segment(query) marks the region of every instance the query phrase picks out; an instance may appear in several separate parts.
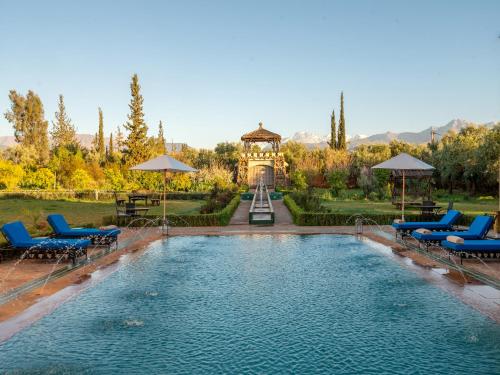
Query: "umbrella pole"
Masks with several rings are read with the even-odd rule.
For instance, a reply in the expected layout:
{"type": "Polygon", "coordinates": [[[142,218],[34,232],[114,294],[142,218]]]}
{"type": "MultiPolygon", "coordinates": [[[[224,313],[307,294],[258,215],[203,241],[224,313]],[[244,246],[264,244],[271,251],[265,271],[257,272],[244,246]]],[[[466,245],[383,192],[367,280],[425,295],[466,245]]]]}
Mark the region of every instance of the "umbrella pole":
{"type": "Polygon", "coordinates": [[[166,216],[166,176],[167,172],[168,171],[164,170],[164,174],[163,193],[163,213],[162,230],[162,234],[165,235],[166,216]]]}
{"type": "Polygon", "coordinates": [[[405,220],[404,216],[405,204],[405,172],[406,171],[402,170],[402,206],[402,218],[403,222],[405,220]]]}

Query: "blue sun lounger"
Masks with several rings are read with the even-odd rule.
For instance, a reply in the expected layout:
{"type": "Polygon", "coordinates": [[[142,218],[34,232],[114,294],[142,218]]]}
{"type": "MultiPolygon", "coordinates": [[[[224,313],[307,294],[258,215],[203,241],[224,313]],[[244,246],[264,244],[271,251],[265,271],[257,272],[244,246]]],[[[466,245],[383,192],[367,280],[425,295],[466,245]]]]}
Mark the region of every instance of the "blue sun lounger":
{"type": "Polygon", "coordinates": [[[467,258],[470,256],[482,258],[495,259],[500,259],[500,239],[494,239],[490,240],[486,239],[484,240],[464,240],[463,243],[457,243],[446,240],[441,242],[441,246],[446,249],[453,253],[459,254],[461,258],[467,258]]]}
{"type": "Polygon", "coordinates": [[[412,232],[412,236],[420,242],[424,243],[428,246],[432,244],[437,244],[444,240],[449,236],[456,236],[460,237],[464,239],[472,240],[476,240],[483,239],[492,225],[494,220],[491,216],[477,216],[473,221],[470,226],[468,230],[464,231],[443,231],[428,233],[423,233],[418,230],[412,232]]]}
{"type": "Polygon", "coordinates": [[[90,228],[71,228],[65,219],[63,215],[57,214],[52,214],[47,217],[48,222],[54,231],[56,237],[61,238],[86,238],[91,240],[95,244],[104,244],[109,245],[117,240],[118,236],[121,232],[121,229],[116,228],[105,230],[90,228]]]}
{"type": "Polygon", "coordinates": [[[392,225],[396,230],[396,234],[401,233],[403,237],[416,229],[423,228],[436,231],[440,230],[444,231],[448,230],[452,230],[453,226],[457,221],[461,215],[460,211],[454,210],[449,210],[439,221],[435,222],[408,222],[398,223],[394,222],[392,225]]]}
{"type": "Polygon", "coordinates": [[[45,256],[56,256],[56,254],[67,254],[74,264],[79,256],[87,256],[87,249],[91,242],[86,239],[65,239],[45,238],[41,237],[37,238],[32,238],[26,229],[23,223],[19,221],[15,221],[2,226],[1,231],[9,243],[11,248],[24,251],[27,255],[36,256],[40,255],[45,256]]]}

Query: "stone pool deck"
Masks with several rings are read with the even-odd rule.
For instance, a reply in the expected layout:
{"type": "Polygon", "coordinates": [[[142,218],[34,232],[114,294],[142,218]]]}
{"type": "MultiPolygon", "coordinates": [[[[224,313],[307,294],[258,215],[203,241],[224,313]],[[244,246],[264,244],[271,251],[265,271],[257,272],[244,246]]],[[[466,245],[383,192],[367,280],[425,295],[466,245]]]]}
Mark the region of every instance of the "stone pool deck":
{"type": "MultiPolygon", "coordinates": [[[[155,240],[166,239],[157,228],[141,229],[124,229],[117,250],[106,254],[100,254],[101,249],[92,249],[89,254],[93,260],[65,273],[65,269],[70,265],[66,261],[56,265],[54,261],[40,260],[24,260],[18,263],[14,260],[8,260],[0,263],[0,323],[15,317],[53,295],[63,292],[65,288],[86,283],[89,279],[96,279],[96,273],[112,272],[113,268],[140,255],[142,250],[155,240]],[[14,297],[4,298],[13,292],[37,280],[44,280],[43,285],[27,288],[14,297]],[[48,281],[47,276],[59,271],[64,274],[48,281]]],[[[481,289],[479,297],[477,291],[481,284],[455,271],[449,270],[446,265],[424,254],[406,248],[394,240],[394,233],[391,226],[364,226],[363,237],[382,244],[389,247],[396,258],[427,271],[436,270],[440,278],[446,278],[445,282],[435,280],[440,286],[482,311],[496,321],[500,322],[500,290],[481,289]]],[[[294,225],[287,216],[279,215],[283,219],[274,225],[248,225],[242,220],[233,220],[231,224],[225,227],[188,227],[170,228],[169,236],[228,235],[304,235],[327,234],[346,234],[355,235],[355,226],[312,226],[302,227],[294,225]]],[[[490,262],[485,265],[477,260],[463,260],[463,266],[472,270],[478,271],[500,281],[500,262],[490,262]]],[[[42,309],[31,314],[31,318],[48,313],[42,309]]],[[[437,254],[439,250],[431,248],[431,252],[437,254]]],[[[456,257],[455,261],[459,264],[460,260],[456,257]]]]}

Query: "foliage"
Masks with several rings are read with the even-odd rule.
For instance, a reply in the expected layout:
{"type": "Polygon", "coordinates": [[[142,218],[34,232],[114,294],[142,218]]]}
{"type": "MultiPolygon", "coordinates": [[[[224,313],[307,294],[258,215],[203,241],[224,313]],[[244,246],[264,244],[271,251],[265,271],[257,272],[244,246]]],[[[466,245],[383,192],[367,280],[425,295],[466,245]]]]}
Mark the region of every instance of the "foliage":
{"type": "Polygon", "coordinates": [[[469,126],[462,129],[458,133],[450,132],[443,136],[432,156],[433,163],[437,168],[441,184],[448,187],[450,195],[454,188],[461,187],[465,188],[473,196],[478,189],[484,189],[484,187],[495,185],[500,153],[500,124],[496,124],[491,130],[483,126],[469,126]]]}
{"type": "Polygon", "coordinates": [[[363,167],[357,181],[358,186],[361,188],[366,198],[372,192],[373,192],[376,186],[376,184],[375,179],[374,179],[370,169],[366,167],[363,167]]]}
{"type": "Polygon", "coordinates": [[[330,149],[336,149],[338,148],[337,139],[336,121],[335,118],[335,112],[333,109],[331,117],[330,132],[330,140],[328,143],[330,149]]]}
{"type": "Polygon", "coordinates": [[[120,191],[126,188],[127,183],[124,177],[119,168],[115,166],[104,169],[105,180],[105,184],[106,188],[115,191],[120,191]]]}
{"type": "Polygon", "coordinates": [[[24,172],[22,168],[18,165],[10,161],[0,160],[0,189],[5,190],[12,190],[16,188],[23,177],[24,172]]]}
{"type": "Polygon", "coordinates": [[[341,150],[345,150],[346,148],[346,128],[344,112],[344,96],[342,91],[341,94],[341,99],[340,114],[339,125],[337,141],[337,148],[341,150]]]}
{"type": "MultiPolygon", "coordinates": [[[[355,215],[349,213],[325,212],[309,211],[305,210],[296,203],[292,194],[284,196],[284,202],[291,214],[294,222],[297,225],[308,226],[334,226],[353,225],[355,215]]],[[[395,212],[390,214],[386,213],[363,213],[361,217],[365,219],[365,222],[371,223],[375,222],[381,225],[387,225],[392,224],[393,220],[400,217],[400,212],[395,212]]],[[[463,215],[458,223],[461,225],[469,225],[472,221],[474,217],[473,215],[463,215]]],[[[405,217],[407,221],[418,221],[431,220],[417,215],[407,214],[405,217]]]]}
{"type": "Polygon", "coordinates": [[[41,168],[34,171],[27,171],[20,183],[20,187],[27,189],[50,189],[54,187],[56,179],[54,173],[50,169],[46,168],[41,168]]]}
{"type": "Polygon", "coordinates": [[[225,207],[231,201],[235,194],[232,190],[223,190],[216,184],[213,188],[208,199],[206,204],[201,208],[200,212],[203,214],[213,213],[219,211],[225,207]]]}
{"type": "Polygon", "coordinates": [[[235,185],[232,181],[233,177],[231,172],[225,168],[215,165],[211,167],[202,168],[198,173],[189,175],[193,180],[193,187],[195,191],[210,191],[214,186],[218,186],[221,189],[231,189],[235,185]]]}
{"type": "Polygon", "coordinates": [[[48,127],[48,123],[44,118],[44,111],[42,102],[38,95],[29,90],[26,96],[19,95],[15,90],[11,90],[9,94],[9,98],[11,102],[11,109],[5,113],[5,118],[13,125],[16,141],[24,146],[33,146],[37,154],[37,160],[40,165],[47,161],[49,154],[48,127]]]}
{"type": "Polygon", "coordinates": [[[321,200],[318,196],[309,192],[294,192],[289,195],[296,203],[301,209],[305,211],[322,212],[328,212],[328,209],[322,205],[321,200]]]}
{"type": "Polygon", "coordinates": [[[167,153],[166,142],[164,134],[164,130],[162,121],[159,122],[159,127],[158,136],[156,142],[156,154],[159,155],[164,155],[167,153]]]}
{"type": "Polygon", "coordinates": [[[338,169],[330,172],[329,171],[328,178],[328,182],[331,190],[334,195],[338,196],[340,192],[341,191],[347,188],[347,184],[346,183],[348,175],[348,171],[344,169],[338,169]]]}
{"type": "Polygon", "coordinates": [[[149,151],[147,134],[148,128],[144,120],[143,103],[144,100],[140,92],[140,87],[137,74],[133,74],[130,86],[131,94],[132,97],[129,105],[130,113],[128,116],[128,121],[124,124],[124,128],[129,132],[127,138],[124,142],[125,150],[125,163],[130,166],[143,162],[150,156],[149,151]]]}
{"type": "Polygon", "coordinates": [[[91,177],[87,171],[83,169],[76,169],[72,174],[69,181],[69,185],[72,189],[76,190],[80,190],[91,189],[95,187],[95,182],[91,177]]]}
{"type": "Polygon", "coordinates": [[[95,150],[99,156],[99,161],[104,161],[105,157],[105,151],[106,153],[104,138],[104,128],[103,113],[101,108],[99,106],[98,111],[98,132],[96,136],[96,140],[94,146],[95,150]]]}
{"type": "Polygon", "coordinates": [[[305,175],[301,170],[296,170],[290,175],[291,182],[294,188],[298,190],[304,190],[308,187],[305,175]]]}
{"type": "Polygon", "coordinates": [[[217,160],[218,164],[232,171],[236,170],[236,167],[241,149],[238,144],[234,143],[226,142],[218,143],[214,150],[217,160]]]}
{"type": "Polygon", "coordinates": [[[55,114],[55,121],[52,122],[53,128],[51,134],[52,138],[52,142],[55,147],[67,146],[77,143],[76,136],[76,132],[74,127],[69,117],[66,112],[63,95],[59,95],[58,110],[55,114]]]}
{"type": "Polygon", "coordinates": [[[189,175],[185,173],[178,173],[174,175],[170,181],[169,185],[169,189],[171,190],[178,191],[189,191],[192,186],[192,181],[189,175]]]}

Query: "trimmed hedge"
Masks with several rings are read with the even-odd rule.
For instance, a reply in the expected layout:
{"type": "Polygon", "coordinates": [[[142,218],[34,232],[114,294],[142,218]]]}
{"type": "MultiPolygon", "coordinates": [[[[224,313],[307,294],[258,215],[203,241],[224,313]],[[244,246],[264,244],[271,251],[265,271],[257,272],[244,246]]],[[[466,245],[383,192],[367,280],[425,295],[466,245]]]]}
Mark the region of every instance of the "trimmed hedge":
{"type": "MultiPolygon", "coordinates": [[[[110,200],[114,201],[115,197],[113,191],[95,190],[83,190],[79,191],[63,190],[21,190],[19,191],[0,191],[0,199],[30,199],[53,200],[78,199],[83,200],[88,200],[92,201],[96,200],[105,201],[110,200]]],[[[209,192],[166,192],[167,200],[204,200],[208,198],[210,194],[209,192]]],[[[156,192],[154,193],[145,193],[149,198],[154,197],[161,199],[163,196],[161,192],[156,192]]],[[[132,192],[117,192],[119,196],[124,196],[130,194],[132,192]]]]}
{"type": "MultiPolygon", "coordinates": [[[[337,213],[326,213],[306,212],[300,207],[297,204],[289,194],[284,197],[284,202],[291,214],[296,225],[305,226],[333,226],[354,225],[354,215],[337,213]]],[[[393,220],[401,217],[397,214],[371,214],[363,213],[359,215],[368,220],[367,225],[372,220],[381,225],[388,225],[392,224],[393,220]]],[[[469,225],[474,218],[473,216],[463,215],[462,216],[457,224],[460,225],[469,225]]],[[[409,214],[404,216],[407,221],[423,221],[427,220],[419,215],[409,214]]]]}
{"type": "MultiPolygon", "coordinates": [[[[231,218],[238,206],[240,201],[240,195],[236,194],[231,200],[227,206],[219,212],[208,214],[186,215],[167,215],[167,219],[171,226],[177,227],[198,226],[224,226],[228,225],[231,218]]],[[[131,222],[133,222],[131,226],[135,227],[148,226],[147,220],[156,220],[158,226],[161,226],[161,221],[158,216],[146,215],[146,216],[134,219],[119,220],[121,225],[127,225],[131,222]]],[[[117,218],[114,216],[105,216],[103,219],[103,225],[117,224],[117,218]]]]}

